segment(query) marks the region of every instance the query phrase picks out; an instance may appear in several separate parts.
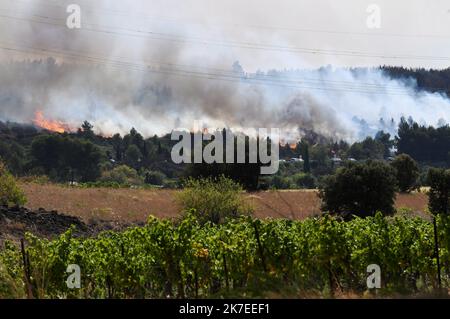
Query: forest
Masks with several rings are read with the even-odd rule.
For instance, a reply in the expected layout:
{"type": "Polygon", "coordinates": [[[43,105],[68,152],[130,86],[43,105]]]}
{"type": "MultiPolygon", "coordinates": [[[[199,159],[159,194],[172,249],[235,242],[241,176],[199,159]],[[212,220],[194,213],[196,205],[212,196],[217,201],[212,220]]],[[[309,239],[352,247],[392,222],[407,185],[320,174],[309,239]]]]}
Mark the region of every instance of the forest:
{"type": "Polygon", "coordinates": [[[224,174],[238,181],[249,189],[271,188],[314,188],[322,177],[331,173],[346,162],[372,160],[392,160],[394,153],[409,155],[418,162],[424,177],[428,167],[446,167],[450,161],[450,126],[437,127],[419,125],[410,118],[400,120],[397,137],[381,131],[374,136],[352,144],[342,141],[327,140],[323,138],[318,142],[316,136],[307,136],[296,145],[280,145],[280,171],[272,176],[259,176],[259,164],[175,164],[171,161],[170,152],[176,141],[171,141],[170,134],[145,138],[133,128],[124,137],[118,134],[108,137],[95,134],[92,125],[85,121],[75,133],[54,133],[31,126],[8,122],[0,124],[0,156],[15,176],[45,176],[55,182],[97,183],[141,186],[146,185],[157,185],[175,189],[182,179],[191,176],[218,176],[224,174]]]}

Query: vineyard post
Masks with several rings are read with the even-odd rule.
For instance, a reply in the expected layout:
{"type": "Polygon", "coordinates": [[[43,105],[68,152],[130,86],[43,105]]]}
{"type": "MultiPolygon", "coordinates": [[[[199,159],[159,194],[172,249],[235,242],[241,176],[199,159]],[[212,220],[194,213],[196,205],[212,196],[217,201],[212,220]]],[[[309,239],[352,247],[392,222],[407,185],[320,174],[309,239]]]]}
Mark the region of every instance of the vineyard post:
{"type": "Polygon", "coordinates": [[[260,239],[259,231],[257,226],[256,222],[253,222],[254,229],[259,251],[262,264],[264,272],[267,272],[267,270],[264,253],[262,245],[260,239]]]}
{"type": "Polygon", "coordinates": [[[438,236],[437,225],[436,216],[433,216],[433,222],[434,234],[435,254],[437,263],[438,281],[438,288],[441,289],[441,271],[439,253],[439,245],[438,236]]]}
{"type": "Polygon", "coordinates": [[[32,299],[33,297],[32,288],[30,278],[30,268],[29,257],[25,250],[24,238],[23,240],[23,237],[20,242],[21,242],[21,250],[24,272],[25,282],[27,290],[27,295],[28,299],[32,299]]]}
{"type": "Polygon", "coordinates": [[[226,257],[225,253],[223,253],[223,257],[224,271],[226,287],[227,291],[229,290],[229,282],[228,273],[228,269],[226,261],[226,257]]]}
{"type": "Polygon", "coordinates": [[[108,299],[112,299],[113,293],[112,294],[111,280],[110,275],[107,275],[106,279],[107,291],[108,295],[108,299]]]}
{"type": "Polygon", "coordinates": [[[197,300],[199,296],[198,294],[199,290],[198,273],[197,266],[194,267],[194,272],[195,288],[195,297],[197,300]]]}

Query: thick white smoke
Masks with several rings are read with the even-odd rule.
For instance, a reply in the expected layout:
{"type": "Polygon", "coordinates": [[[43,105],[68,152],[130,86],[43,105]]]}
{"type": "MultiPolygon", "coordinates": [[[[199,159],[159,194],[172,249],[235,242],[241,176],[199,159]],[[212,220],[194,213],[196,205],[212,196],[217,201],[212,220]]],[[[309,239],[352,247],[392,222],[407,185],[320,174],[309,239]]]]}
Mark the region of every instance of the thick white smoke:
{"type": "Polygon", "coordinates": [[[65,26],[65,4],[61,1],[16,1],[1,0],[0,14],[9,17],[10,28],[7,34],[2,27],[0,78],[0,119],[30,122],[38,109],[51,119],[66,121],[71,125],[78,125],[85,120],[91,121],[98,131],[107,134],[118,132],[123,133],[134,127],[145,135],[162,134],[180,127],[191,128],[195,120],[200,120],[212,127],[280,128],[286,136],[299,137],[307,130],[337,139],[355,140],[380,129],[395,130],[392,126],[380,124],[380,117],[387,123],[393,119],[397,123],[401,116],[412,117],[419,122],[435,125],[440,121],[450,122],[450,99],[438,93],[419,92],[414,82],[390,79],[377,69],[346,69],[330,67],[279,72],[263,70],[257,73],[245,72],[246,65],[232,64],[243,50],[250,50],[255,57],[264,60],[269,56],[283,67],[283,61],[288,60],[290,66],[297,61],[299,66],[306,65],[298,53],[283,49],[290,45],[289,40],[273,36],[265,39],[265,43],[284,43],[282,50],[275,47],[263,48],[246,45],[243,39],[256,40],[256,33],[240,34],[238,29],[224,34],[220,27],[206,28],[207,24],[163,20],[150,21],[141,14],[151,11],[151,5],[142,1],[130,6],[127,14],[110,6],[111,1],[98,1],[81,5],[84,21],[80,30],[68,30],[65,26]]]}

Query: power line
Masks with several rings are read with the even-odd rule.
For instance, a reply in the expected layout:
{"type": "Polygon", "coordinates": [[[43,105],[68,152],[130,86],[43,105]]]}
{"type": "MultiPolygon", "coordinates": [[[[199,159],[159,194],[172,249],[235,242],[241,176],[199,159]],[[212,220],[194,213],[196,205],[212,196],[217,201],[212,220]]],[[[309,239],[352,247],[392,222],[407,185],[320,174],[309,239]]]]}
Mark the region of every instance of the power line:
{"type": "MultiPolygon", "coordinates": [[[[290,82],[301,83],[306,82],[306,83],[323,85],[324,84],[331,84],[346,85],[350,86],[349,88],[353,89],[361,87],[362,89],[366,88],[377,89],[382,89],[386,90],[387,87],[373,83],[361,82],[356,83],[351,81],[322,79],[316,78],[309,78],[301,77],[297,75],[290,76],[284,75],[266,74],[268,73],[260,74],[250,74],[246,73],[245,77],[254,79],[259,81],[268,79],[268,81],[272,79],[276,81],[290,82]]],[[[234,71],[216,68],[207,67],[203,66],[187,65],[178,64],[163,62],[146,62],[149,64],[156,64],[160,66],[162,65],[171,67],[200,69],[201,70],[205,70],[208,72],[219,72],[224,75],[236,76],[236,72],[234,71]]],[[[398,90],[402,92],[405,90],[401,88],[389,88],[389,91],[396,91],[398,90]]],[[[117,56],[113,59],[123,60],[124,58],[119,56],[118,58],[117,56]]]]}
{"type": "MultiPolygon", "coordinates": [[[[106,63],[113,66],[119,66],[128,67],[129,69],[172,74],[171,72],[180,72],[184,74],[186,73],[190,75],[201,76],[208,76],[208,79],[215,79],[210,76],[217,76],[223,79],[233,79],[241,82],[253,84],[276,85],[286,87],[316,89],[323,89],[321,88],[308,87],[302,86],[287,85],[285,84],[291,82],[299,84],[303,82],[285,81],[277,81],[252,77],[245,77],[241,75],[231,74],[222,74],[199,72],[188,70],[164,68],[157,70],[147,68],[151,66],[143,66],[132,62],[116,61],[109,59],[100,58],[96,56],[89,56],[71,53],[62,53],[58,51],[39,48],[40,49],[31,49],[42,53],[51,53],[58,56],[73,58],[83,58],[89,61],[95,62],[106,63]]],[[[357,92],[364,88],[352,87],[344,87],[340,90],[349,89],[353,92],[357,92]]],[[[30,53],[37,53],[35,52],[27,51],[22,49],[12,48],[4,48],[5,50],[18,51],[30,53]]],[[[377,93],[377,92],[365,90],[364,93],[377,93]]],[[[311,83],[314,84],[319,84],[323,85],[323,83],[311,83]]],[[[338,90],[340,88],[333,88],[334,90],[338,90]]]]}
{"type": "MultiPolygon", "coordinates": [[[[345,82],[348,84],[352,85],[351,89],[355,89],[354,84],[354,83],[346,81],[337,81],[321,79],[317,79],[299,78],[304,82],[310,82],[309,84],[311,84],[311,82],[318,82],[320,83],[312,83],[315,84],[319,84],[323,85],[324,83],[326,84],[327,82],[331,83],[344,84],[345,86],[345,82]]],[[[383,89],[386,91],[386,87],[371,83],[357,83],[358,87],[361,87],[362,89],[367,88],[374,88],[374,89],[378,88],[383,89]]],[[[274,75],[265,74],[262,78],[272,78],[276,80],[288,79],[287,80],[287,82],[291,82],[293,81],[293,77],[288,77],[284,76],[282,77],[274,75]]],[[[260,81],[265,79],[261,79],[261,76],[258,76],[258,78],[253,77],[253,81],[260,81]]],[[[389,91],[399,90],[404,91],[403,89],[399,88],[389,88],[389,91]]],[[[211,69],[215,71],[226,72],[231,72],[227,70],[216,69],[211,69]]],[[[207,69],[208,68],[200,67],[196,67],[199,68],[207,69]]],[[[175,65],[173,64],[166,64],[169,65],[175,65]]],[[[191,67],[193,66],[188,66],[191,67]]]]}
{"type": "MultiPolygon", "coordinates": [[[[115,28],[134,33],[124,33],[113,31],[115,27],[107,27],[108,30],[83,27],[77,31],[84,31],[129,37],[133,37],[167,41],[178,43],[194,43],[202,45],[227,47],[267,51],[274,51],[290,53],[303,53],[317,55],[343,56],[367,58],[392,59],[430,60],[443,61],[450,61],[450,57],[440,56],[400,55],[387,55],[379,53],[372,53],[354,50],[328,50],[320,49],[282,46],[266,44],[246,42],[219,42],[214,40],[191,37],[185,37],[171,34],[149,31],[135,30],[115,28]]],[[[48,21],[34,20],[27,17],[17,17],[0,14],[0,18],[57,26],[62,28],[66,28],[65,24],[53,23],[48,21]]],[[[44,16],[39,16],[40,19],[59,21],[63,20],[44,16]]]]}
{"type": "Polygon", "coordinates": [[[192,77],[209,80],[218,80],[236,83],[261,85],[276,86],[288,88],[344,92],[353,93],[395,95],[407,95],[406,90],[402,93],[390,92],[386,91],[367,90],[355,88],[336,88],[323,86],[319,87],[300,85],[288,85],[284,82],[264,79],[250,78],[243,78],[238,75],[232,76],[232,75],[190,71],[171,68],[163,69],[164,68],[157,69],[135,63],[114,60],[110,60],[94,56],[82,55],[79,54],[33,47],[20,48],[8,46],[0,46],[0,50],[11,51],[30,54],[50,54],[81,62],[92,62],[123,70],[124,68],[129,70],[177,76],[187,77],[192,78],[192,77]]]}
{"type": "MultiPolygon", "coordinates": [[[[373,33],[366,32],[344,31],[303,28],[280,26],[272,26],[249,24],[241,24],[231,23],[233,24],[204,23],[187,19],[183,19],[179,17],[171,17],[152,14],[138,14],[126,12],[118,10],[114,10],[107,8],[96,9],[91,6],[82,3],[83,10],[93,13],[98,13],[102,15],[108,13],[112,15],[133,18],[138,18],[149,21],[153,21],[156,19],[169,21],[178,24],[182,21],[186,24],[191,24],[205,26],[211,26],[235,28],[242,28],[242,27],[258,29],[276,30],[280,30],[296,32],[321,33],[328,34],[353,35],[362,36],[391,37],[414,38],[427,38],[450,39],[450,35],[422,34],[405,34],[393,33],[371,32],[373,33]]],[[[47,3],[43,5],[64,9],[67,7],[60,5],[47,3]]],[[[11,2],[18,3],[27,3],[27,1],[19,0],[10,0],[11,2]]]]}
{"type": "MultiPolygon", "coordinates": [[[[282,76],[282,77],[275,75],[266,74],[263,76],[259,75],[257,78],[253,76],[252,81],[258,81],[267,80],[264,78],[269,78],[272,82],[272,78],[277,81],[284,79],[287,79],[283,82],[293,82],[294,78],[298,78],[304,82],[311,84],[316,84],[333,83],[343,85],[347,84],[352,85],[351,89],[355,89],[354,83],[347,81],[337,81],[321,79],[317,79],[292,77],[282,76]],[[313,83],[317,81],[319,83],[313,83]]],[[[376,89],[378,88],[383,89],[386,91],[386,87],[382,86],[372,83],[358,83],[357,86],[363,89],[373,88],[376,89]]],[[[38,21],[33,20],[19,17],[3,16],[4,18],[18,19],[22,21],[42,23],[49,24],[48,22],[38,21]]],[[[218,71],[224,73],[226,72],[231,73],[227,70],[215,69],[208,68],[211,70],[218,71]]],[[[399,90],[404,91],[400,88],[388,88],[389,91],[399,90]]],[[[58,24],[51,23],[51,24],[62,28],[62,25],[58,24]]],[[[195,67],[197,68],[208,69],[204,67],[195,67]]],[[[43,17],[46,19],[53,19],[48,17],[43,17]]],[[[166,63],[166,65],[174,65],[176,64],[172,64],[166,63]]],[[[104,31],[109,33],[112,31],[104,31]]],[[[100,31],[98,30],[91,30],[94,31],[100,31]]],[[[222,73],[221,76],[225,76],[222,73]]],[[[176,65],[178,67],[181,65],[176,65]]],[[[437,87],[433,89],[438,89],[437,87]]],[[[63,19],[59,19],[60,21],[63,19]]]]}

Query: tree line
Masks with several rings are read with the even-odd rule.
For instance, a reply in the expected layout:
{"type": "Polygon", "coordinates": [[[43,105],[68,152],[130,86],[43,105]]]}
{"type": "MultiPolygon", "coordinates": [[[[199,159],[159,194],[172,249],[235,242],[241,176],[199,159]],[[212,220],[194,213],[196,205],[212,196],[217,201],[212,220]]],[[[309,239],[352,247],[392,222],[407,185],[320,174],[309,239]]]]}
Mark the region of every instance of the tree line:
{"type": "Polygon", "coordinates": [[[16,176],[39,175],[46,175],[52,180],[60,182],[94,182],[103,179],[112,180],[111,176],[120,175],[122,180],[126,179],[126,175],[134,175],[133,180],[139,180],[143,183],[177,186],[182,178],[190,176],[203,177],[225,175],[241,183],[248,189],[256,189],[263,186],[279,188],[308,187],[316,187],[322,178],[335,172],[336,168],[343,165],[347,162],[373,160],[391,160],[396,154],[407,154],[418,163],[422,176],[427,173],[423,170],[428,166],[447,167],[450,162],[450,127],[446,125],[438,127],[420,125],[411,119],[401,119],[396,137],[380,130],[375,136],[350,144],[344,141],[334,141],[312,134],[306,136],[296,145],[280,145],[280,159],[302,159],[294,163],[282,163],[277,174],[260,178],[259,173],[260,164],[176,164],[172,162],[170,152],[176,141],[171,141],[170,134],[145,138],[134,128],[124,135],[117,134],[107,137],[95,134],[93,126],[85,121],[76,132],[59,134],[37,129],[33,126],[10,123],[0,123],[0,157],[6,164],[9,170],[16,176]],[[114,169],[116,174],[110,174],[114,169]]]}

